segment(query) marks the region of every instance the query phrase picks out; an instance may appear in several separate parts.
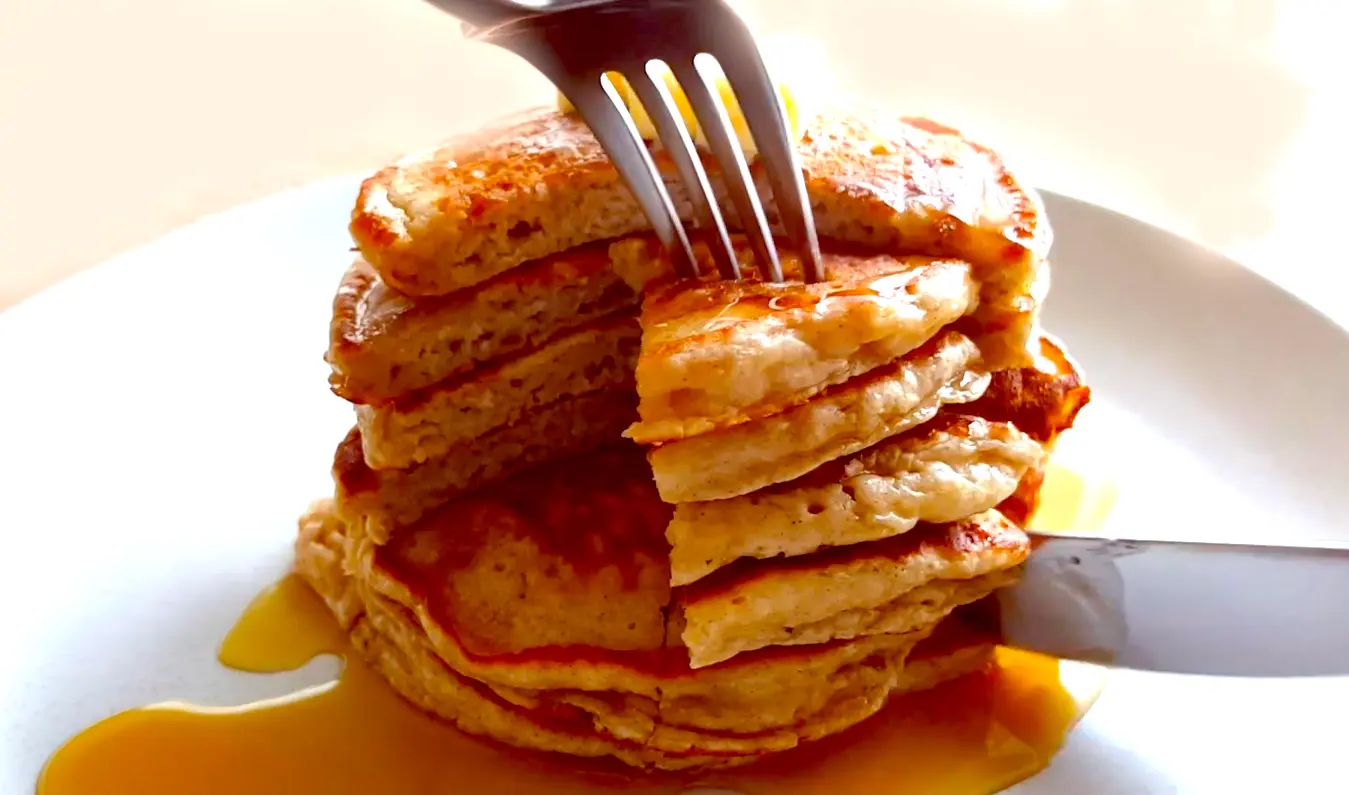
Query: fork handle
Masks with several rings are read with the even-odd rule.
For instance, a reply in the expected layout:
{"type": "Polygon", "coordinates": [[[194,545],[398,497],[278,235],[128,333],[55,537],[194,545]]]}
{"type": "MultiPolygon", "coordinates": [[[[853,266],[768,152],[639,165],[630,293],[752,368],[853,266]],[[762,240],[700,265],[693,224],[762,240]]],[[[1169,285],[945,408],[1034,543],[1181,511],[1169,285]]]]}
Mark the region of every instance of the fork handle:
{"type": "Polygon", "coordinates": [[[492,28],[539,13],[550,3],[535,3],[528,7],[514,0],[427,0],[430,4],[455,17],[475,29],[484,30],[492,28]]]}
{"type": "Polygon", "coordinates": [[[464,22],[479,33],[527,17],[585,6],[599,5],[612,0],[531,0],[527,3],[520,0],[426,0],[432,5],[464,22]]]}

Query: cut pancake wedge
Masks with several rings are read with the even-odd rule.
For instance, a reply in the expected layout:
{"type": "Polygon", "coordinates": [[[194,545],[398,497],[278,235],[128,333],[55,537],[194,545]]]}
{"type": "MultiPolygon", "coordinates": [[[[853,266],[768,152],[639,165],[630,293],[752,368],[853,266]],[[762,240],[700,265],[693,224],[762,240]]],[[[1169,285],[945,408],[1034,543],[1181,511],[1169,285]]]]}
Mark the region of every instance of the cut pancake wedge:
{"type": "Polygon", "coordinates": [[[1043,446],[1007,423],[994,423],[953,410],[945,410],[932,421],[844,459],[827,464],[798,479],[730,499],[676,505],[666,534],[670,544],[671,584],[678,586],[693,582],[741,558],[794,557],[821,549],[878,540],[907,532],[920,522],[946,523],[989,510],[1011,496],[1027,472],[1041,465],[1045,457],[1043,446]]]}
{"type": "Polygon", "coordinates": [[[925,525],[898,537],[828,550],[801,557],[769,561],[740,561],[682,590],[678,598],[684,622],[679,636],[689,651],[691,665],[696,668],[730,659],[740,653],[766,647],[816,643],[880,633],[908,632],[933,625],[957,606],[973,601],[1015,580],[1015,569],[1030,552],[1028,536],[996,511],[988,512],[943,525],[925,525]]]}
{"type": "Polygon", "coordinates": [[[854,453],[933,418],[943,405],[971,402],[982,395],[990,377],[980,370],[979,348],[965,336],[949,330],[896,362],[829,389],[801,405],[755,421],[658,446],[647,455],[662,498],[671,503],[695,502],[735,497],[796,478],[832,460],[854,453]]]}
{"type": "MultiPolygon", "coordinates": [[[[801,403],[821,391],[906,355],[976,307],[978,296],[968,263],[935,258],[825,253],[826,281],[818,283],[745,281],[675,280],[650,287],[642,306],[643,346],[637,370],[640,420],[627,435],[643,444],[658,444],[750,421],[801,403]]],[[[800,262],[794,257],[785,257],[784,269],[789,279],[799,278],[800,262]]]]}

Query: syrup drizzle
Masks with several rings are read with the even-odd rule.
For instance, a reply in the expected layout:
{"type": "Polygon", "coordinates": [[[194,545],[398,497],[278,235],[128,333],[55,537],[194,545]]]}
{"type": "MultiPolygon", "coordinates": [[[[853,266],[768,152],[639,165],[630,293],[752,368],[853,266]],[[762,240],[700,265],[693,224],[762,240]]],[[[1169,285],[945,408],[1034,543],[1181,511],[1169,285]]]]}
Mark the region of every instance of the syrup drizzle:
{"type": "Polygon", "coordinates": [[[1040,492],[1040,506],[1030,523],[1031,527],[1044,533],[1058,533],[1073,532],[1090,533],[1100,530],[1118,500],[1117,486],[1111,481],[1089,479],[1074,471],[1057,464],[1051,463],[1040,492]]]}
{"type": "MultiPolygon", "coordinates": [[[[290,576],[258,595],[220,646],[220,661],[231,668],[258,673],[294,670],[320,654],[340,655],[344,664],[338,680],[279,699],[230,708],[205,708],[175,702],[130,710],[85,729],[52,755],[38,782],[37,795],[87,795],[112,792],[134,795],[310,793],[442,793],[566,795],[620,790],[673,795],[694,786],[714,786],[754,795],[985,795],[1002,789],[1041,770],[1105,683],[1103,671],[1062,680],[1057,661],[1001,648],[993,669],[895,700],[881,714],[850,731],[756,765],[696,779],[638,775],[618,765],[596,765],[509,749],[472,739],[408,706],[354,654],[324,605],[300,579],[290,576]]],[[[1032,524],[1045,531],[1097,528],[1116,499],[1114,489],[1054,466],[1045,483],[1042,505],[1032,524]]]]}

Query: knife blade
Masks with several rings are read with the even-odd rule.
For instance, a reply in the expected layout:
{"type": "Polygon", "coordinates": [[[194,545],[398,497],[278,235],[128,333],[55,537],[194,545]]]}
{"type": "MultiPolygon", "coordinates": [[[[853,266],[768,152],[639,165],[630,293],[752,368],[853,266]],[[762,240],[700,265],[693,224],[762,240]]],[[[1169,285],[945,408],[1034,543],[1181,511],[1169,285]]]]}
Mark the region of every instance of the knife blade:
{"type": "Polygon", "coordinates": [[[998,591],[996,616],[1004,644],[1063,658],[1147,671],[1228,676],[1281,677],[1349,674],[1349,548],[1320,548],[1126,540],[1033,534],[1036,544],[1018,584],[998,591]]]}

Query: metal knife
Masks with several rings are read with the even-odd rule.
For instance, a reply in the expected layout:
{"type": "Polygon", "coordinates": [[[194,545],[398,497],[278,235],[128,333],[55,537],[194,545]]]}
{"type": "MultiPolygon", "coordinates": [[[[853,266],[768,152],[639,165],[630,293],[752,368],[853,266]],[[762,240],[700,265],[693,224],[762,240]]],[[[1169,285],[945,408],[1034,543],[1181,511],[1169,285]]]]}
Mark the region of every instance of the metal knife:
{"type": "Polygon", "coordinates": [[[1032,534],[1036,545],[1017,585],[998,591],[996,611],[1004,644],[1058,657],[1133,669],[1190,674],[1261,677],[1349,675],[1349,549],[1121,540],[1078,536],[1032,534]]]}

